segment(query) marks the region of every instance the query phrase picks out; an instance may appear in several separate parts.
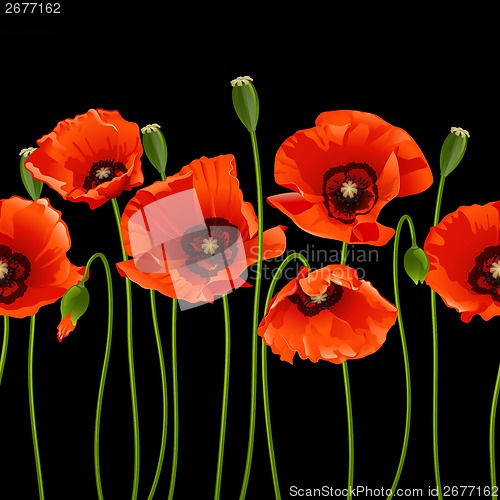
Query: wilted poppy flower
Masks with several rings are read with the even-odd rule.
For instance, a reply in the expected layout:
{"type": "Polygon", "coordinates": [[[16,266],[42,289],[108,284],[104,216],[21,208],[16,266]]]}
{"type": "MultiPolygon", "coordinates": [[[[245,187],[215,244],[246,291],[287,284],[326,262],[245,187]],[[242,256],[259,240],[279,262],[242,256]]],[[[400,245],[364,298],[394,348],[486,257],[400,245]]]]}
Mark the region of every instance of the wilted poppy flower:
{"type": "Polygon", "coordinates": [[[431,228],[424,244],[424,250],[429,258],[430,266],[425,281],[443,300],[448,307],[454,308],[461,313],[461,320],[467,323],[477,314],[487,321],[500,313],[500,201],[483,205],[462,206],[452,213],[445,216],[438,225],[431,228]]]}
{"type": "MultiPolygon", "coordinates": [[[[249,266],[258,261],[258,221],[252,205],[244,201],[237,177],[234,155],[222,155],[212,158],[203,157],[184,167],[176,174],[139,190],[125,207],[121,221],[124,246],[128,255],[135,258],[117,264],[118,271],[133,281],[148,289],[154,289],[169,297],[185,300],[189,303],[212,302],[216,296],[221,296],[245,284],[244,274],[249,266]]],[[[269,259],[280,255],[284,252],[286,243],[283,226],[277,226],[263,232],[263,259],[269,259]]]]}
{"type": "Polygon", "coordinates": [[[35,179],[42,181],[58,192],[65,199],[71,201],[85,201],[93,210],[108,200],[119,196],[123,190],[130,190],[134,187],[142,184],[144,180],[141,165],[141,158],[143,151],[138,124],[124,120],[118,112],[99,109],[91,109],[87,113],[59,122],[53,131],[37,141],[39,147],[26,159],[25,166],[35,179]]]}
{"type": "Polygon", "coordinates": [[[297,276],[281,289],[271,300],[267,311],[258,328],[258,333],[275,354],[279,354],[281,359],[291,363],[296,352],[301,358],[316,362],[321,359],[337,364],[348,360],[362,358],[377,351],[385,342],[387,333],[397,320],[397,310],[395,306],[382,297],[370,282],[358,279],[356,270],[344,265],[330,265],[312,272],[306,267],[301,267],[297,276]]]}
{"type": "Polygon", "coordinates": [[[275,159],[275,180],[279,185],[295,191],[268,197],[266,201],[292,219],[297,226],[312,234],[349,243],[364,243],[383,246],[394,235],[394,230],[377,222],[377,218],[383,206],[395,197],[420,193],[432,184],[433,178],[430,168],[420,148],[407,132],[386,122],[376,115],[365,112],[343,110],[322,113],[318,117],[313,128],[298,131],[284,142],[278,150],[275,159]]]}
{"type": "Polygon", "coordinates": [[[44,305],[53,303],[64,295],[67,289],[76,284],[82,279],[84,267],[73,266],[66,255],[71,245],[69,233],[66,224],[62,221],[60,212],[52,208],[46,198],[33,201],[14,196],[8,199],[0,200],[0,315],[20,318],[33,315],[44,305]]]}

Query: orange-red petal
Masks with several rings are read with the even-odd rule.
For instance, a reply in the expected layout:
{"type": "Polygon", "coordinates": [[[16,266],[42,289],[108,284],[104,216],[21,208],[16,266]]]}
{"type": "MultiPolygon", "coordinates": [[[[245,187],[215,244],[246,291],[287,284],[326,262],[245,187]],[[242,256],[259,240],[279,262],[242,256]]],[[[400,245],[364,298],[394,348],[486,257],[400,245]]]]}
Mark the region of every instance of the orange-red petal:
{"type": "Polygon", "coordinates": [[[500,201],[483,205],[463,206],[442,218],[438,225],[431,228],[424,244],[424,249],[429,259],[430,266],[425,281],[441,297],[448,307],[453,308],[461,313],[461,319],[465,322],[469,322],[475,314],[481,316],[484,320],[488,320],[495,316],[500,315],[500,300],[494,300],[491,294],[481,294],[474,291],[468,280],[469,274],[476,265],[475,260],[485,248],[500,245],[500,201]]]}
{"type": "Polygon", "coordinates": [[[130,190],[144,182],[141,164],[141,158],[143,151],[138,124],[124,120],[118,112],[99,109],[92,109],[85,113],[59,122],[51,133],[47,134],[37,141],[39,147],[26,159],[25,166],[35,178],[45,183],[55,190],[65,199],[71,201],[85,201],[93,210],[108,200],[119,196],[123,190],[130,190]],[[89,190],[83,188],[85,179],[94,162],[110,160],[124,164],[126,172],[89,190]]]}
{"type": "Polygon", "coordinates": [[[258,333],[271,348],[274,353],[279,354],[282,360],[292,363],[294,355],[298,353],[301,358],[316,362],[321,359],[338,364],[350,359],[359,359],[377,351],[385,341],[388,331],[395,323],[398,309],[379,294],[377,290],[368,282],[358,279],[356,271],[348,266],[334,265],[320,269],[305,275],[306,268],[302,268],[297,277],[291,281],[273,297],[265,315],[259,326],[258,333]],[[304,315],[290,298],[300,290],[308,296],[312,297],[324,294],[331,283],[342,287],[341,299],[330,307],[309,316],[304,315]]]}
{"type": "Polygon", "coordinates": [[[61,213],[50,206],[48,199],[44,198],[34,201],[15,196],[5,200],[0,200],[0,244],[10,248],[13,252],[24,256],[30,262],[30,270],[29,275],[24,281],[26,288],[23,294],[11,303],[0,302],[0,314],[20,318],[36,314],[42,306],[54,302],[63,296],[67,289],[81,281],[85,267],[77,267],[70,262],[66,255],[71,245],[70,236],[66,225],[61,218],[61,213]]]}

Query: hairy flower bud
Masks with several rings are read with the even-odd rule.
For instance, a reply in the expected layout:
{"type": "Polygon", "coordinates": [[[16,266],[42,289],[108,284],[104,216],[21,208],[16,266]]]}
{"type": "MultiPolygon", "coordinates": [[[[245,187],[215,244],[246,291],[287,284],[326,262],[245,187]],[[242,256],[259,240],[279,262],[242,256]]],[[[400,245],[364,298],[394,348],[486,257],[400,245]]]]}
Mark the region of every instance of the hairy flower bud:
{"type": "Polygon", "coordinates": [[[58,327],[57,339],[61,341],[73,331],[79,318],[85,313],[89,305],[89,293],[83,282],[80,283],[69,288],[62,298],[60,307],[61,311],[61,321],[58,327]]]}
{"type": "Polygon", "coordinates": [[[404,265],[406,272],[414,282],[416,284],[423,283],[428,272],[429,268],[429,260],[424,250],[417,246],[413,246],[406,251],[404,258],[404,265]]]}

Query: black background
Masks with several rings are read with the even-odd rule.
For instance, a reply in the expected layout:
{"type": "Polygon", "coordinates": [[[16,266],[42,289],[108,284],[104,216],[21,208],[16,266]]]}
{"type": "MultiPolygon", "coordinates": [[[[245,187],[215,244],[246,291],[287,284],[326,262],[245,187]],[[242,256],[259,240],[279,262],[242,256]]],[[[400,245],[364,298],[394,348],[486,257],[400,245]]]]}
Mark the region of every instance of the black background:
{"type": "MultiPolygon", "coordinates": [[[[441,215],[461,206],[498,200],[494,86],[491,36],[485,19],[455,10],[438,19],[434,12],[307,7],[279,9],[273,16],[248,4],[234,5],[224,12],[212,5],[173,14],[146,4],[104,9],[102,5],[63,5],[60,17],[2,15],[2,154],[0,197],[27,196],[18,175],[19,151],[53,129],[57,122],[94,108],[117,109],[125,119],[142,125],[160,123],[168,144],[168,175],[200,157],[234,153],[244,198],[256,204],[255,178],[250,136],[233,111],[230,81],[237,76],[252,75],[261,102],[257,135],[265,196],[284,192],[273,180],[273,157],[283,141],[297,130],[312,127],[318,113],[339,108],[372,112],[411,134],[426,155],[437,181],[421,195],[393,200],[380,214],[381,223],[395,227],[403,214],[412,215],[421,246],[433,219],[439,172],[439,149],[451,126],[465,127],[472,135],[462,164],[446,181],[441,215]]],[[[97,499],[93,460],[94,419],[106,339],[106,285],[104,269],[96,260],[89,283],[91,306],[69,338],[58,344],[55,335],[60,316],[58,303],[42,308],[37,315],[34,366],[36,417],[46,499],[97,499]]],[[[268,359],[273,434],[282,498],[289,498],[290,487],[319,488],[325,485],[342,488],[347,485],[347,424],[341,366],[295,359],[292,366],[270,353],[268,359]]],[[[438,298],[439,354],[439,436],[442,485],[489,486],[488,425],[499,354],[498,321],[475,318],[467,325],[438,298]]],[[[214,498],[224,361],[224,327],[222,301],[178,313],[178,360],[180,435],[175,498],[214,498]]],[[[114,273],[115,318],[112,351],[105,389],[101,433],[101,472],[105,498],[130,499],[133,468],[133,436],[127,358],[124,285],[112,263],[122,260],[111,203],[91,211],[85,203],[68,203],[46,186],[41,193],[64,215],[73,243],[68,255],[73,263],[83,266],[94,252],[104,252],[114,273]]],[[[405,422],[405,380],[400,336],[396,325],[377,354],[349,364],[354,418],[355,454],[355,484],[375,488],[390,488],[398,465],[405,422]]],[[[410,360],[413,399],[410,443],[399,487],[427,489],[434,484],[432,436],[432,341],[429,287],[415,286],[400,268],[400,292],[410,360]]],[[[0,394],[0,498],[38,498],[28,406],[27,371],[29,319],[13,320],[0,394]]],[[[246,460],[250,400],[252,289],[240,289],[229,296],[231,319],[231,377],[221,499],[238,499],[246,460]]],[[[158,460],[162,417],[160,373],[147,290],[133,285],[134,351],[141,447],[140,500],[148,497],[158,460]]],[[[255,446],[247,499],[274,499],[259,384],[255,446]]],[[[156,295],[169,387],[168,439],[163,471],[155,498],[167,498],[172,450],[170,299],[156,295]]],[[[309,248],[339,250],[342,244],[305,234],[281,213],[265,205],[264,226],[287,225],[287,252],[309,248]]],[[[377,259],[361,264],[368,280],[393,302],[392,242],[378,250],[377,259]]],[[[159,179],[158,174],[144,156],[145,186],[159,179]]],[[[401,252],[411,243],[406,226],[401,239],[401,252]]],[[[122,209],[134,192],[124,192],[117,201],[122,209]]],[[[270,283],[263,283],[263,298],[270,283]]],[[[316,267],[327,263],[310,261],[316,267]]]]}

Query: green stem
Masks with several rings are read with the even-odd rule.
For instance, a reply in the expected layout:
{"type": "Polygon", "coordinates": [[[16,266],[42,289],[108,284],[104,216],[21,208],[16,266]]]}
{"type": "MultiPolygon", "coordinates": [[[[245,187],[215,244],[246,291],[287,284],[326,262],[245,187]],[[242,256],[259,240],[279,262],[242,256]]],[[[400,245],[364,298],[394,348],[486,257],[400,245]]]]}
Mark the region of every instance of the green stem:
{"type": "Polygon", "coordinates": [[[250,415],[249,434],[246,463],[242,488],[240,495],[240,500],[244,500],[248,486],[253,453],[255,432],[256,412],[257,386],[258,336],[257,332],[259,321],[259,304],[262,274],[262,246],[263,224],[263,198],[259,156],[258,152],[257,141],[255,132],[250,132],[254,159],[255,169],[257,200],[258,234],[258,251],[256,275],[254,290],[253,320],[252,337],[252,361],[251,384],[251,400],[250,415]]]}
{"type": "Polygon", "coordinates": [[[411,416],[411,385],[409,359],[404,327],[401,311],[398,278],[398,267],[399,245],[400,235],[402,227],[405,221],[408,223],[411,235],[412,246],[416,248],[416,236],[413,222],[410,216],[404,214],[401,218],[396,229],[393,251],[393,279],[395,299],[395,303],[398,313],[397,317],[402,347],[405,370],[406,392],[406,416],[404,437],[399,464],[396,473],[391,489],[391,493],[386,500],[391,500],[398,485],[406,457],[409,439],[411,416]]]}
{"type": "MultiPolygon", "coordinates": [[[[353,428],[352,405],[350,386],[347,362],[345,360],[342,364],[346,401],[346,405],[348,429],[348,446],[349,450],[348,467],[348,493],[347,498],[350,500],[352,497],[352,489],[354,482],[354,437],[353,428]]],[[[341,255],[341,264],[346,264],[348,248],[348,244],[343,241],[341,255]]]]}
{"type": "MultiPolygon", "coordinates": [[[[266,345],[263,341],[261,344],[261,362],[262,378],[263,396],[264,410],[267,438],[273,482],[276,500],[280,500],[281,496],[279,486],[272,434],[268,388],[267,355],[268,350],[266,345]]],[[[272,279],[267,295],[264,309],[267,313],[268,306],[270,301],[273,296],[274,290],[283,270],[293,258],[300,260],[303,264],[309,268],[310,266],[306,258],[301,253],[294,253],[287,256],[280,265],[272,279]]]]}
{"type": "Polygon", "coordinates": [[[223,390],[223,397],[221,421],[217,470],[215,496],[214,495],[215,500],[220,498],[221,481],[223,464],[223,460],[225,440],[227,413],[229,386],[230,362],[230,318],[227,294],[222,297],[224,309],[225,331],[225,364],[223,390]]]}
{"type": "Polygon", "coordinates": [[[177,321],[177,299],[172,299],[172,317],[171,321],[172,341],[172,388],[173,410],[173,452],[170,487],[169,491],[168,500],[172,500],[174,493],[178,459],[178,443],[179,429],[178,406],[178,392],[177,369],[176,325],[177,321]]]}
{"type": "Polygon", "coordinates": [[[162,386],[162,409],[163,413],[162,430],[162,434],[159,457],[156,471],[153,483],[147,500],[152,500],[158,484],[161,473],[166,447],[167,429],[168,417],[167,394],[166,371],[162,348],[161,339],[156,310],[155,290],[150,289],[150,297],[152,316],[160,366],[162,386]]]}
{"type": "MultiPolygon", "coordinates": [[[[132,500],[137,499],[139,481],[140,459],[139,427],[137,398],[135,378],[133,347],[132,314],[132,305],[131,282],[129,278],[124,278],[126,287],[127,319],[127,338],[128,358],[131,398],[133,422],[134,444],[134,468],[133,477],[132,500]]],[[[128,260],[128,256],[125,250],[120,224],[121,217],[116,197],[111,200],[117,224],[122,253],[123,260],[128,260]]]]}
{"type": "Polygon", "coordinates": [[[35,315],[30,317],[29,345],[28,362],[28,383],[29,405],[31,426],[35,460],[39,495],[40,500],[44,500],[44,495],[42,475],[36,426],[35,411],[33,389],[33,359],[34,345],[35,323],[35,315]]]}
{"type": "Polygon", "coordinates": [[[342,364],[346,401],[348,429],[349,462],[348,463],[348,493],[347,498],[352,499],[352,489],[354,482],[354,449],[353,426],[352,408],[351,395],[347,362],[345,360],[342,364]]]}
{"type": "Polygon", "coordinates": [[[101,253],[96,253],[88,261],[82,281],[86,280],[90,265],[96,258],[100,258],[105,268],[108,292],[108,314],[107,339],[98,396],[95,422],[94,441],[94,459],[96,484],[99,500],[103,500],[103,494],[101,481],[99,453],[100,441],[100,432],[102,407],[105,383],[111,350],[113,319],[113,293],[112,278],[109,264],[105,256],[101,253]]]}
{"type": "MultiPolygon", "coordinates": [[[[439,463],[438,436],[438,331],[437,324],[436,301],[436,293],[431,288],[431,314],[432,322],[433,344],[433,443],[434,465],[435,477],[438,495],[438,499],[442,500],[443,496],[440,476],[439,463]]],[[[446,177],[441,174],[438,190],[434,218],[434,226],[438,225],[439,219],[444,187],[446,177]]]]}
{"type": "Polygon", "coordinates": [[[2,350],[0,358],[0,386],[1,384],[2,378],[6,360],[7,351],[9,336],[9,317],[4,315],[4,333],[3,337],[2,350]]]}
{"type": "Polygon", "coordinates": [[[491,480],[492,490],[496,490],[497,486],[496,477],[495,452],[495,429],[496,413],[500,389],[500,365],[499,370],[497,376],[491,409],[490,422],[489,442],[490,458],[490,464],[491,480]]]}

